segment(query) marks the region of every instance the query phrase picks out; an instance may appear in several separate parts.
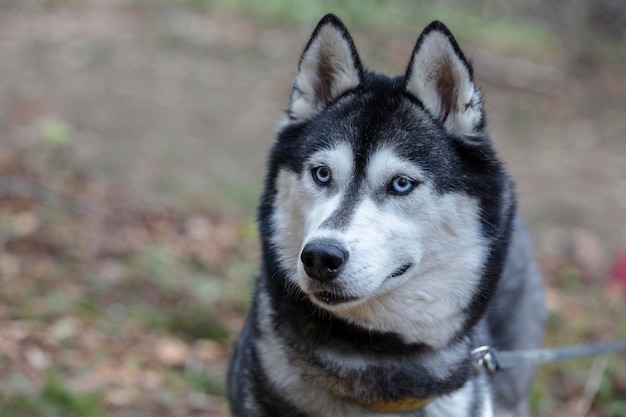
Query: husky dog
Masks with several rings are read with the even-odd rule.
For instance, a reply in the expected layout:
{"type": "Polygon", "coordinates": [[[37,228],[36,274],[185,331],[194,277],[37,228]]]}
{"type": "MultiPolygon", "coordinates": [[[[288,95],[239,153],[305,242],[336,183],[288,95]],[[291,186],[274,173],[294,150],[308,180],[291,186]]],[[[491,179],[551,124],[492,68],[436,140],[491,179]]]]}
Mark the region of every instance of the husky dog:
{"type": "Polygon", "coordinates": [[[531,366],[490,374],[474,370],[471,350],[485,344],[504,350],[534,348],[541,344],[544,312],[541,282],[526,233],[516,211],[513,184],[494,151],[486,122],[481,94],[474,85],[472,67],[448,29],[440,22],[432,22],[419,37],[404,75],[392,78],[364,70],[349,32],[335,15],[327,15],[319,22],[300,59],[285,122],[280,125],[269,159],[269,168],[258,214],[262,248],[262,264],[249,317],[237,342],[229,371],[229,398],[234,417],[337,417],[398,415],[428,417],[527,416],[526,398],[535,372],[531,366]]]}

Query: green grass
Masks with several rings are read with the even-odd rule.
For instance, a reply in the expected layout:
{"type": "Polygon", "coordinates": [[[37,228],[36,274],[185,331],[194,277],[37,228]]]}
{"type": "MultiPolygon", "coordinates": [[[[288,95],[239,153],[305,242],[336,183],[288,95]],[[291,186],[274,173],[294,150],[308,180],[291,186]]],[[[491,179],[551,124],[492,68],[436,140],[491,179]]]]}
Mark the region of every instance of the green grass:
{"type": "Polygon", "coordinates": [[[150,327],[154,329],[161,330],[186,340],[207,339],[218,341],[225,341],[230,335],[229,330],[222,324],[217,316],[211,312],[210,305],[205,305],[196,300],[181,300],[174,307],[166,306],[159,308],[144,306],[144,308],[139,310],[143,321],[150,327]]]}
{"type": "Polygon", "coordinates": [[[221,396],[226,396],[226,391],[223,382],[212,376],[207,372],[203,370],[192,370],[185,373],[185,379],[189,382],[191,387],[197,391],[212,395],[221,396]]]}
{"type": "Polygon", "coordinates": [[[12,396],[0,392],[0,417],[12,417],[17,415],[47,417],[102,417],[106,415],[103,404],[103,396],[99,393],[75,393],[70,390],[55,371],[49,371],[44,387],[39,395],[27,395],[23,394],[12,396]]]}

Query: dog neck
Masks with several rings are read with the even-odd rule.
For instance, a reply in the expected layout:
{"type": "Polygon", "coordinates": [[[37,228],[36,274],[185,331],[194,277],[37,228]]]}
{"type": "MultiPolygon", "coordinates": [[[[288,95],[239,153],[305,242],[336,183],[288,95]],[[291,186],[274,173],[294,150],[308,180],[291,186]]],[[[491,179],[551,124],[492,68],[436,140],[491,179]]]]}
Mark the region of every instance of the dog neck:
{"type": "MultiPolygon", "coordinates": [[[[317,388],[324,388],[334,396],[358,404],[369,404],[381,408],[383,403],[395,408],[401,402],[415,401],[418,408],[431,399],[454,392],[462,387],[474,374],[471,352],[473,342],[470,334],[455,339],[444,348],[435,350],[425,345],[405,343],[399,334],[381,333],[361,328],[320,310],[304,296],[293,291],[286,292],[275,277],[264,282],[268,290],[268,297],[262,297],[258,329],[264,333],[264,340],[274,339],[273,345],[265,347],[267,351],[283,351],[276,359],[283,361],[283,366],[305,383],[313,381],[317,388]]],[[[273,363],[267,366],[277,366],[273,363]]]]}

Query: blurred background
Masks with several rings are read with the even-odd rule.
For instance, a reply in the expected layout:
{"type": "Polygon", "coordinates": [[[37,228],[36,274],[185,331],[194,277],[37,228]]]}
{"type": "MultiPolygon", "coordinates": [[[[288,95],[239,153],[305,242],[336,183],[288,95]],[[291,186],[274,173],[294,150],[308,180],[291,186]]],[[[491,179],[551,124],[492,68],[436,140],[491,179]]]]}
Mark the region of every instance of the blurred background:
{"type": "MultiPolygon", "coordinates": [[[[259,258],[255,212],[274,129],[287,103],[297,60],[316,22],[327,12],[336,12],[351,29],[364,63],[374,70],[403,73],[416,38],[430,20],[441,19],[449,26],[475,65],[477,81],[485,93],[488,116],[500,153],[518,183],[520,206],[534,236],[536,252],[546,279],[549,315],[546,345],[555,346],[626,337],[626,3],[622,0],[523,1],[487,0],[453,1],[161,0],[0,0],[0,416],[56,417],[227,416],[224,374],[232,341],[243,323],[259,258]]],[[[626,354],[543,366],[531,397],[533,416],[626,417],[626,354]]]]}

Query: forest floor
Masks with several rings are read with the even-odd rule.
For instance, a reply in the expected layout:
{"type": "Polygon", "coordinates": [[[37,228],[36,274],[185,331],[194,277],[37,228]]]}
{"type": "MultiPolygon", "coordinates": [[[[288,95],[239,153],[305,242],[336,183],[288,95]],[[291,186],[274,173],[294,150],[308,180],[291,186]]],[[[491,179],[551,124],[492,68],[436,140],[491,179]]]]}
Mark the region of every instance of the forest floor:
{"type": "MultiPolygon", "coordinates": [[[[225,7],[201,7],[192,2],[109,1],[0,2],[0,417],[106,416],[228,416],[223,380],[231,345],[244,320],[260,253],[254,213],[274,128],[286,103],[297,59],[314,25],[225,7]]],[[[489,119],[500,152],[517,183],[521,210],[529,225],[546,285],[548,308],[548,347],[626,337],[626,65],[604,56],[594,56],[595,65],[574,70],[571,59],[555,39],[527,48],[523,39],[508,43],[477,37],[461,43],[475,63],[477,79],[486,96],[489,119]]],[[[626,354],[541,367],[531,401],[534,416],[575,416],[614,417],[626,415],[626,354]]],[[[359,22],[353,33],[363,61],[378,70],[402,72],[421,26],[411,29],[359,22]]]]}

